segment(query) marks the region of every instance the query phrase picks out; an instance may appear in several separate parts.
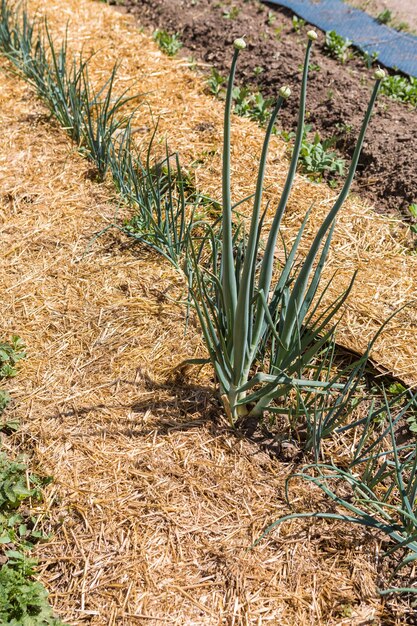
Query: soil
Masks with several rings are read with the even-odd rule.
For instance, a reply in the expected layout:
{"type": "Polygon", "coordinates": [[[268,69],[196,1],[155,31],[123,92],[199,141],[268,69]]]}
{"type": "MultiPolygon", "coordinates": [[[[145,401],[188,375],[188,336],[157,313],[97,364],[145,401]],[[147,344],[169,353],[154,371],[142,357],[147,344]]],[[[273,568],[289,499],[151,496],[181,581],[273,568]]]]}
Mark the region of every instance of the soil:
{"type": "MultiPolygon", "coordinates": [[[[297,99],[305,47],[305,34],[308,24],[298,33],[294,31],[291,12],[285,9],[267,7],[253,0],[233,0],[233,4],[208,0],[118,0],[121,10],[135,15],[141,24],[151,29],[162,28],[172,33],[177,32],[185,47],[180,53],[215,67],[223,75],[227,75],[231,58],[231,44],[236,37],[244,35],[248,48],[240,57],[237,78],[239,82],[261,91],[264,96],[275,96],[280,86],[287,84],[291,87],[293,95],[280,115],[282,126],[286,131],[295,129],[298,107],[297,99]],[[226,18],[224,12],[234,7],[235,18],[226,18]]],[[[371,201],[378,212],[409,219],[408,205],[417,201],[417,180],[414,154],[417,126],[415,109],[381,95],[369,128],[359,164],[354,190],[371,201]]],[[[323,35],[315,47],[312,55],[307,106],[307,120],[322,138],[337,137],[336,147],[347,157],[352,154],[358,132],[367,104],[372,83],[372,70],[366,68],[364,61],[357,56],[343,64],[325,55],[323,35]]]]}

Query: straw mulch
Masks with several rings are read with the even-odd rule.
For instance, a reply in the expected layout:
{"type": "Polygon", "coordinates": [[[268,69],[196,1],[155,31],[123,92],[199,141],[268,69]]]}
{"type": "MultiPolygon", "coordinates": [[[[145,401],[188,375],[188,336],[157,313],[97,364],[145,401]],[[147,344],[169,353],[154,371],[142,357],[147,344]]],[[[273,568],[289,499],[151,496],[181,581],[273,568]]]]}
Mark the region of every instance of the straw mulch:
{"type": "MultiPolygon", "coordinates": [[[[109,235],[88,247],[92,237],[113,215],[115,204],[109,189],[90,180],[88,163],[80,158],[59,129],[53,127],[27,84],[1,72],[0,91],[1,266],[0,270],[2,337],[17,331],[27,343],[29,356],[13,386],[16,414],[23,424],[13,443],[4,441],[11,453],[28,450],[32,470],[51,474],[55,479],[39,509],[54,538],[36,550],[41,562],[40,577],[49,590],[51,602],[69,625],[175,624],[179,626],[281,624],[285,626],[361,624],[401,624],[385,612],[376,593],[375,554],[377,539],[364,538],[363,530],[323,523],[289,523],[250,552],[246,549],[268,523],[288,510],[283,500],[283,482],[291,467],[281,464],[212,420],[213,410],[209,373],[203,371],[197,379],[174,376],[173,366],[183,359],[203,352],[197,330],[183,336],[184,309],[175,302],[182,295],[182,281],[166,262],[109,235]]],[[[320,507],[319,497],[301,484],[293,489],[295,506],[320,507]]]]}
{"type": "MultiPolygon", "coordinates": [[[[131,106],[140,105],[137,115],[136,135],[145,145],[157,119],[162,151],[166,137],[171,148],[180,152],[182,162],[194,176],[199,189],[216,198],[220,197],[221,177],[221,151],[223,104],[206,95],[204,84],[194,71],[190,70],[186,60],[172,60],[163,55],[148,36],[140,32],[135,22],[101,3],[84,0],[53,1],[49,0],[30,0],[29,7],[48,14],[52,31],[59,40],[69,24],[70,44],[74,50],[94,51],[92,77],[99,83],[107,79],[112,63],[120,61],[118,88],[142,95],[131,106]]],[[[347,314],[340,325],[339,342],[356,352],[363,352],[382,323],[396,310],[407,303],[411,304],[395,317],[378,341],[373,352],[373,359],[381,365],[381,371],[390,371],[409,384],[416,383],[417,257],[410,250],[408,229],[396,221],[377,214],[358,197],[352,197],[343,209],[336,229],[331,257],[326,272],[328,278],[336,272],[334,287],[329,293],[326,302],[347,287],[355,270],[359,272],[349,301],[347,314]]],[[[235,119],[233,137],[233,189],[236,202],[253,193],[254,179],[263,132],[256,124],[245,119],[235,119]]],[[[313,204],[310,233],[314,233],[320,220],[330,207],[336,194],[323,185],[314,185],[299,176],[289,207],[285,225],[285,235],[290,241],[306,211],[313,204]]],[[[279,138],[274,138],[271,145],[270,165],[266,182],[272,207],[279,196],[288,163],[282,158],[286,147],[279,138]]],[[[298,97],[297,83],[292,85],[294,97],[298,97]]]]}
{"type": "MultiPolygon", "coordinates": [[[[0,91],[1,266],[0,270],[2,337],[17,331],[28,344],[29,357],[12,389],[22,427],[10,451],[30,451],[32,468],[55,477],[41,508],[45,526],[53,531],[53,540],[39,547],[40,575],[58,612],[69,624],[231,625],[280,624],[284,625],[401,624],[384,609],[376,592],[375,554],[379,545],[360,530],[326,523],[289,523],[248,553],[247,548],[269,522],[289,511],[283,500],[283,483],[292,466],[276,461],[211,418],[219,413],[212,397],[210,371],[177,373],[174,369],[181,360],[204,352],[196,328],[184,336],[184,309],[177,302],[184,293],[181,279],[168,264],[137,246],[130,246],[111,233],[91,243],[91,237],[113,218],[116,203],[109,188],[91,181],[89,168],[59,130],[54,127],[27,85],[1,72],[0,91]]],[[[136,58],[138,75],[142,70],[146,89],[165,87],[161,131],[171,129],[173,142],[191,159],[185,132],[205,116],[189,104],[185,96],[202,93],[194,75],[166,61],[134,27],[99,4],[71,2],[47,5],[60,26],[81,11],[77,41],[87,44],[91,35],[103,58],[116,56],[119,45],[125,68],[136,58]]],[[[217,153],[196,169],[198,181],[208,189],[215,189],[217,153]]],[[[294,505],[311,510],[320,506],[319,496],[300,484],[293,488],[294,505]]],[[[388,257],[409,268],[409,261],[394,238],[380,226],[388,257]]],[[[257,127],[238,119],[235,138],[256,145],[257,127]]],[[[353,244],[342,246],[339,228],[337,254],[346,256],[346,273],[356,262],[348,254],[353,244]]],[[[207,115],[217,123],[216,143],[220,141],[220,106],[211,103],[207,115]]],[[[308,185],[299,179],[295,201],[300,202],[308,185]]],[[[194,130],[190,138],[201,137],[194,150],[201,150],[205,131],[194,130]]],[[[360,232],[359,208],[357,218],[351,220],[351,236],[360,232]]],[[[236,172],[241,178],[239,194],[244,192],[244,170],[236,172]]],[[[211,136],[205,140],[209,153],[214,142],[211,136]]],[[[370,229],[363,230],[363,238],[370,242],[370,229]]],[[[255,158],[242,153],[242,164],[255,158]]]]}

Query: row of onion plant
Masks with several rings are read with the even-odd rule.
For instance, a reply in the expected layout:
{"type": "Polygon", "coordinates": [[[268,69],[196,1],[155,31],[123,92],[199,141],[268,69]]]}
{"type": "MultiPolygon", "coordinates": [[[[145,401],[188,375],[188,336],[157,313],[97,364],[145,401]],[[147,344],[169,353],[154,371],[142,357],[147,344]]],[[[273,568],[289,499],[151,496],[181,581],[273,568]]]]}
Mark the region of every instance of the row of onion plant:
{"type": "Polygon", "coordinates": [[[323,283],[323,270],[327,259],[338,214],[350,190],[366,132],[384,72],[379,69],[345,182],[331,209],[319,226],[304,258],[300,253],[311,211],[305,217],[292,245],[287,249],[280,232],[294,181],[303,135],[311,47],[318,35],[309,31],[301,84],[297,130],[287,177],[269,229],[265,233],[264,182],[269,145],[279,112],[291,94],[289,87],[282,86],[266,130],[256,181],[248,234],[239,218],[232,197],[231,166],[231,136],[233,85],[239,54],[246,46],[243,39],[236,39],[225,101],[221,211],[217,221],[205,219],[204,206],[210,200],[198,193],[181,169],[178,155],[166,151],[164,159],[154,160],[153,149],[156,127],[144,158],[135,147],[132,128],[134,112],[126,115],[124,106],[136,96],[116,93],[117,64],[109,73],[109,78],[97,89],[90,80],[89,65],[91,57],[69,55],[67,37],[57,46],[51,35],[46,21],[31,20],[24,9],[19,9],[8,0],[0,0],[0,48],[14,66],[34,87],[53,115],[77,145],[82,154],[94,163],[99,180],[111,176],[124,203],[134,211],[133,217],[117,227],[164,256],[185,275],[209,358],[198,361],[211,363],[226,415],[233,427],[250,418],[258,421],[284,414],[296,429],[301,423],[306,431],[304,451],[313,455],[313,463],[303,467],[296,475],[315,484],[348,513],[294,513],[271,525],[267,532],[287,519],[306,516],[330,517],[364,525],[387,534],[393,543],[388,552],[403,551],[399,568],[416,558],[417,522],[414,512],[417,488],[415,444],[397,447],[395,426],[405,413],[416,410],[416,399],[409,391],[404,406],[385,398],[384,409],[389,424],[381,434],[375,434],[374,422],[382,409],[369,408],[368,418],[348,423],[351,408],[357,404],[356,391],[363,376],[373,341],[362,358],[339,370],[335,366],[335,330],[353,283],[330,304],[324,304],[331,282],[323,283]],[[323,441],[334,433],[340,434],[348,430],[362,433],[347,468],[324,462],[323,441]],[[333,485],[344,480],[354,493],[350,499],[339,496],[333,485]],[[276,267],[276,246],[283,245],[284,263],[276,267]]]}

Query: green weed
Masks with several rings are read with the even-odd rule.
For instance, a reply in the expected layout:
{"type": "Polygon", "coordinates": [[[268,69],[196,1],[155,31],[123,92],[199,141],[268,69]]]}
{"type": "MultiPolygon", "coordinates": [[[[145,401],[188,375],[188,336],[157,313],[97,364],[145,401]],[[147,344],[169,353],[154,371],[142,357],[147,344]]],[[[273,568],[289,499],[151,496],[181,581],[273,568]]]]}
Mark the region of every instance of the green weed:
{"type": "Polygon", "coordinates": [[[21,626],[61,625],[61,621],[55,618],[47,600],[47,593],[43,586],[33,578],[37,561],[27,556],[35,544],[48,538],[36,528],[36,518],[19,513],[19,507],[23,502],[41,499],[41,486],[50,481],[29,474],[24,463],[11,461],[4,453],[0,453],[0,548],[6,563],[0,568],[0,623],[21,626]]]}
{"type": "Polygon", "coordinates": [[[0,343],[0,379],[14,377],[17,373],[17,367],[18,362],[26,357],[25,344],[17,335],[13,335],[9,342],[0,343]]]}
{"type": "Polygon", "coordinates": [[[215,67],[212,67],[210,75],[207,81],[210,93],[217,97],[223,94],[226,81],[225,77],[222,76],[215,67]]]}
{"type": "Polygon", "coordinates": [[[377,15],[376,19],[379,23],[384,24],[386,25],[390,23],[392,19],[392,13],[389,9],[385,9],[377,15]]]}
{"type": "Polygon", "coordinates": [[[224,18],[229,20],[233,20],[237,18],[240,12],[239,8],[235,6],[230,6],[232,7],[223,10],[223,16],[224,18]]]}

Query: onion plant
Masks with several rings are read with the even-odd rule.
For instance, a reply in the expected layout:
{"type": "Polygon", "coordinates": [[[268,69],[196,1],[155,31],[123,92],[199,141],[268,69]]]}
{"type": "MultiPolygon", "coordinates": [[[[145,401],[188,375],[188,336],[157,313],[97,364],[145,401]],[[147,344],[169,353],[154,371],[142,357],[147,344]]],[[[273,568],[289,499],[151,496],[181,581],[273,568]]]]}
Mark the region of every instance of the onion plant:
{"type": "MultiPolygon", "coordinates": [[[[383,70],[376,71],[376,80],[345,183],[335,203],[319,227],[303,263],[296,265],[300,244],[309,215],[305,216],[294,243],[287,253],[278,278],[274,281],[274,258],[281,225],[293,183],[303,137],[308,71],[311,47],[317,36],[314,31],[309,31],[302,78],[298,120],[294,148],[285,184],[268,233],[264,233],[265,212],[262,208],[264,179],[269,143],[277,116],[290,92],[288,87],[282,87],[266,131],[258,171],[249,231],[243,250],[243,260],[236,252],[234,244],[231,187],[231,115],[233,84],[239,53],[246,46],[242,39],[236,40],[226,94],[224,124],[222,190],[221,248],[218,261],[212,262],[210,272],[200,265],[200,256],[191,245],[189,264],[193,272],[192,295],[211,362],[218,381],[225,410],[232,424],[244,417],[260,418],[265,411],[285,413],[285,401],[291,390],[301,393],[307,391],[322,394],[345,387],[342,382],[324,379],[314,366],[314,360],[333,335],[340,309],[350,291],[350,287],[329,306],[323,308],[322,299],[330,284],[319,290],[323,268],[328,254],[337,215],[348,194],[356,169],[366,130],[383,75],[383,70]]],[[[207,239],[213,242],[216,237],[207,224],[207,239]]]]}
{"type": "MultiPolygon", "coordinates": [[[[83,121],[82,134],[82,143],[88,156],[96,165],[100,179],[104,179],[110,165],[113,147],[113,139],[121,129],[127,125],[129,118],[120,114],[120,109],[127,103],[137,98],[137,96],[126,96],[128,89],[120,95],[114,95],[114,88],[117,70],[117,63],[112,68],[109,78],[98,90],[94,89],[88,75],[88,68],[86,64],[81,74],[81,78],[87,104],[83,121]]],[[[133,116],[132,112],[129,117],[133,116]]]]}
{"type": "Polygon", "coordinates": [[[45,22],[46,41],[42,41],[42,48],[48,51],[48,55],[44,54],[44,68],[37,64],[40,70],[33,80],[39,94],[43,99],[58,122],[76,143],[80,145],[84,136],[85,119],[89,109],[88,94],[85,88],[84,76],[87,71],[88,61],[83,60],[81,54],[79,59],[68,57],[67,33],[58,49],[50,34],[47,23],[45,22]]]}
{"type": "Polygon", "coordinates": [[[157,131],[156,127],[143,160],[133,145],[131,126],[129,123],[117,141],[113,141],[110,166],[114,182],[125,203],[134,210],[133,216],[124,222],[123,226],[118,226],[125,233],[153,249],[170,261],[177,269],[181,269],[181,265],[184,258],[187,244],[193,225],[195,210],[207,200],[193,191],[180,166],[178,154],[171,154],[167,145],[165,158],[155,163],[152,159],[152,150],[155,136],[157,131]]]}
{"type": "MultiPolygon", "coordinates": [[[[348,467],[343,468],[333,464],[316,463],[303,466],[300,470],[289,477],[286,482],[286,499],[290,505],[289,492],[291,481],[298,478],[316,486],[337,506],[337,512],[306,512],[289,514],[272,523],[255,543],[255,546],[269,533],[285,521],[303,518],[322,518],[362,525],[387,536],[389,543],[383,555],[398,555],[397,564],[392,573],[391,581],[400,569],[417,560],[417,443],[415,439],[402,445],[397,444],[398,426],[410,410],[417,413],[417,396],[408,390],[393,400],[388,400],[383,389],[383,405],[377,409],[372,403],[367,416],[361,422],[364,430],[359,435],[352,459],[348,467]],[[382,416],[387,424],[380,433],[375,435],[375,424],[380,422],[382,416]],[[405,397],[406,401],[400,409],[399,405],[405,397]]],[[[393,587],[380,592],[384,594],[395,592],[417,592],[417,587],[393,587]]],[[[360,422],[354,425],[359,428],[360,422]]]]}

